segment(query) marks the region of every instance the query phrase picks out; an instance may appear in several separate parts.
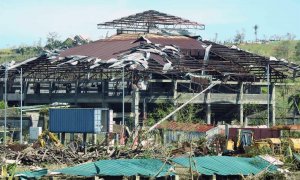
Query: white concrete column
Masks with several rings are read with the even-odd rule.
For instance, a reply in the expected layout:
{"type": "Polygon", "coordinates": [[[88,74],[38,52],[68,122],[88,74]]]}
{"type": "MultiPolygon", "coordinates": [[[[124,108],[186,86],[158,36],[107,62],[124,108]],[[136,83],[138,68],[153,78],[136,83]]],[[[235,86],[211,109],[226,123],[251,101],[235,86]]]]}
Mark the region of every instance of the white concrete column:
{"type": "Polygon", "coordinates": [[[275,98],[276,96],[275,85],[276,84],[272,83],[271,88],[272,88],[270,92],[271,92],[270,99],[271,97],[270,103],[271,101],[271,114],[272,126],[276,125],[276,103],[275,98]]]}
{"type": "Polygon", "coordinates": [[[239,113],[240,111],[239,115],[240,121],[240,125],[243,126],[244,124],[244,114],[243,110],[244,110],[243,104],[239,104],[239,113]]]}
{"type": "Polygon", "coordinates": [[[132,102],[132,112],[134,113],[134,117],[135,127],[138,127],[139,123],[139,99],[140,101],[139,93],[139,89],[137,88],[133,90],[133,92],[132,97],[133,95],[132,102]]]}
{"type": "MultiPolygon", "coordinates": [[[[177,99],[176,101],[177,95],[177,80],[174,81],[173,97],[173,103],[175,110],[177,107],[177,99]]],[[[173,118],[176,122],[177,119],[177,115],[175,114],[174,113],[173,118]]]]}
{"type": "Polygon", "coordinates": [[[93,145],[96,145],[97,143],[97,134],[92,134],[93,145]]]}
{"type": "Polygon", "coordinates": [[[206,122],[207,124],[211,124],[211,94],[209,90],[206,94],[206,122]]]}

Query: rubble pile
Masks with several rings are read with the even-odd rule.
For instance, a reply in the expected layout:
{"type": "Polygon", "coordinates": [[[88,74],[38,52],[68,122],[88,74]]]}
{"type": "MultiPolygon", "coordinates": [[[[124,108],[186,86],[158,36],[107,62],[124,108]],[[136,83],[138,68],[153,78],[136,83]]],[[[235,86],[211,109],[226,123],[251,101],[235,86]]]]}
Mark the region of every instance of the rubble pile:
{"type": "Polygon", "coordinates": [[[94,145],[90,145],[85,149],[76,145],[75,143],[72,143],[67,146],[62,147],[58,147],[53,145],[48,145],[45,147],[39,147],[35,144],[31,145],[23,145],[15,144],[6,146],[0,146],[0,150],[2,153],[1,157],[2,161],[13,161],[17,162],[22,165],[29,165],[62,164],[71,165],[100,160],[107,159],[133,159],[150,158],[165,159],[168,157],[175,157],[185,155],[192,153],[196,156],[201,156],[206,155],[209,153],[206,147],[200,146],[196,144],[191,145],[188,143],[184,143],[179,145],[167,147],[157,146],[149,147],[145,148],[142,146],[136,146],[134,147],[130,145],[124,146],[114,146],[94,145]]]}
{"type": "Polygon", "coordinates": [[[62,147],[49,146],[42,148],[40,147],[36,148],[33,146],[29,146],[20,148],[16,148],[15,144],[12,149],[8,145],[8,147],[1,146],[0,150],[2,153],[2,161],[11,160],[18,162],[22,165],[30,165],[53,164],[65,164],[70,165],[99,160],[102,159],[117,159],[121,158],[123,159],[134,158],[155,157],[162,155],[160,149],[152,149],[151,153],[149,149],[145,150],[126,148],[119,149],[114,147],[100,146],[92,146],[87,148],[85,153],[81,148],[75,150],[72,146],[62,147]]]}

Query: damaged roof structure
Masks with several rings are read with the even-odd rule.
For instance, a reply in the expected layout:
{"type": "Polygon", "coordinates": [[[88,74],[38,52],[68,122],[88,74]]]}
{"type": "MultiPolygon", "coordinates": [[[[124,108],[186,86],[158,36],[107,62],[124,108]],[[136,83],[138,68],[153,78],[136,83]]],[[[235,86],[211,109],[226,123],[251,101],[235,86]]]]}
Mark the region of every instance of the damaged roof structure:
{"type": "MultiPolygon", "coordinates": [[[[260,93],[260,86],[266,86],[267,72],[273,85],[286,79],[299,77],[299,66],[283,59],[270,58],[258,55],[242,50],[235,46],[230,47],[209,41],[202,40],[201,36],[192,36],[188,31],[189,29],[204,30],[205,26],[199,23],[156,11],[151,10],[115,20],[98,24],[98,28],[108,28],[117,29],[117,34],[105,39],[101,39],[91,43],[64,50],[46,51],[40,56],[26,60],[20,63],[2,65],[2,69],[6,66],[9,71],[8,77],[9,83],[10,102],[14,104],[18,100],[17,89],[19,72],[13,69],[23,70],[23,77],[26,95],[24,99],[25,104],[45,104],[53,102],[65,102],[82,107],[108,106],[120,113],[119,105],[122,101],[121,82],[123,67],[125,71],[125,102],[131,103],[136,125],[142,117],[146,119],[147,108],[142,114],[137,106],[162,102],[166,98],[172,99],[175,104],[182,104],[196,92],[200,92],[211,83],[216,82],[216,86],[193,102],[207,105],[206,122],[211,125],[211,111],[215,110],[221,114],[228,114],[220,110],[225,108],[239,107],[246,103],[267,104],[267,96],[260,93]],[[244,94],[242,99],[239,94],[244,94]]],[[[4,71],[0,71],[1,82],[0,86],[3,86],[4,71]]],[[[241,124],[243,123],[243,113],[239,113],[241,124]]]]}

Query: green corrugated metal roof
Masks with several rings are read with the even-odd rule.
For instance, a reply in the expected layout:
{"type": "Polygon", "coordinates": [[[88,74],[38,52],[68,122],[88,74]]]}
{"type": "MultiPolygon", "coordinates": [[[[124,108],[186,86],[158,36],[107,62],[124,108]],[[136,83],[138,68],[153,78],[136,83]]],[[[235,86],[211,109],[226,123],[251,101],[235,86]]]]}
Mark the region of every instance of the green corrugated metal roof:
{"type": "Polygon", "coordinates": [[[87,177],[99,175],[106,176],[132,176],[137,175],[148,176],[152,177],[157,175],[157,177],[165,176],[169,174],[168,172],[171,167],[172,166],[168,164],[164,164],[161,160],[155,159],[122,159],[124,160],[118,159],[120,160],[102,160],[90,163],[83,164],[72,167],[57,170],[54,172],[59,172],[63,174],[81,176],[85,176],[87,177]]]}
{"type": "MultiPolygon", "coordinates": [[[[172,166],[168,164],[164,164],[161,160],[155,159],[119,159],[117,160],[102,160],[94,162],[82,164],[72,167],[65,168],[58,170],[52,171],[68,175],[81,176],[89,177],[98,175],[101,176],[131,176],[138,175],[150,177],[159,177],[168,175],[172,175],[175,173],[170,173],[169,171],[172,166]]],[[[234,157],[222,156],[205,156],[203,157],[198,157],[192,158],[192,166],[193,170],[205,175],[214,175],[214,174],[227,176],[228,175],[245,175],[256,174],[266,169],[271,172],[276,171],[277,167],[273,165],[259,157],[251,158],[234,157]]],[[[40,177],[47,174],[47,170],[43,170],[41,171],[17,173],[23,175],[23,177],[27,177],[31,178],[36,177],[40,177]]],[[[188,168],[190,167],[190,159],[185,157],[180,157],[172,159],[173,162],[181,165],[188,168]]]]}
{"type": "MultiPolygon", "coordinates": [[[[224,156],[206,156],[202,157],[196,157],[192,159],[192,166],[193,170],[199,172],[200,174],[211,175],[215,174],[220,175],[245,175],[256,174],[260,172],[266,168],[270,171],[276,171],[276,166],[271,165],[266,161],[261,158],[258,157],[252,158],[232,157],[224,156]]],[[[185,167],[190,167],[190,159],[188,158],[173,158],[172,161],[181,165],[185,167]]]]}
{"type": "Polygon", "coordinates": [[[27,171],[16,173],[16,175],[14,175],[20,177],[20,179],[37,179],[47,174],[48,172],[48,170],[46,169],[40,169],[42,170],[31,171],[27,171]]]}

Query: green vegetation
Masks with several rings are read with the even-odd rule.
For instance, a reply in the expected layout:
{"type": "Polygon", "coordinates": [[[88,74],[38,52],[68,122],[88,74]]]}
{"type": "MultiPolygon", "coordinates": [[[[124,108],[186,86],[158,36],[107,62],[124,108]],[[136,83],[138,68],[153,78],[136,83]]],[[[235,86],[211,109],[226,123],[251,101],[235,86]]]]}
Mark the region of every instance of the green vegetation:
{"type": "MultiPolygon", "coordinates": [[[[176,113],[177,121],[178,122],[200,123],[204,123],[205,122],[201,119],[199,119],[199,114],[202,110],[203,112],[203,107],[200,105],[193,104],[189,104],[176,113]]],[[[152,125],[154,124],[160,120],[165,117],[173,111],[176,109],[172,103],[167,103],[169,104],[157,104],[157,106],[153,111],[153,112],[148,114],[148,125],[152,125]]],[[[173,119],[171,118],[170,118],[171,120],[173,119]]]]}
{"type": "Polygon", "coordinates": [[[4,101],[0,101],[0,109],[4,109],[5,107],[5,102],[4,101]]]}
{"type": "Polygon", "coordinates": [[[59,35],[55,32],[50,32],[47,37],[47,41],[45,46],[43,47],[41,44],[41,40],[36,44],[38,45],[30,46],[21,46],[14,48],[12,48],[0,49],[0,64],[7,62],[15,61],[16,62],[21,61],[40,55],[43,51],[45,49],[50,50],[66,48],[70,48],[78,45],[85,44],[89,42],[88,40],[78,35],[74,36],[74,38],[67,38],[66,40],[62,41],[59,39],[59,35]]]}
{"type": "Polygon", "coordinates": [[[39,47],[33,47],[27,46],[23,46],[18,48],[12,49],[0,49],[0,64],[5,62],[9,62],[14,61],[16,62],[25,60],[33,57],[40,53],[43,50],[39,47]]]}
{"type": "Polygon", "coordinates": [[[277,41],[260,44],[256,43],[249,43],[239,44],[238,47],[242,49],[256,54],[265,56],[267,57],[274,56],[277,58],[282,58],[286,59],[290,61],[299,61],[300,63],[300,41],[298,40],[286,40],[282,41],[277,41]]]}

